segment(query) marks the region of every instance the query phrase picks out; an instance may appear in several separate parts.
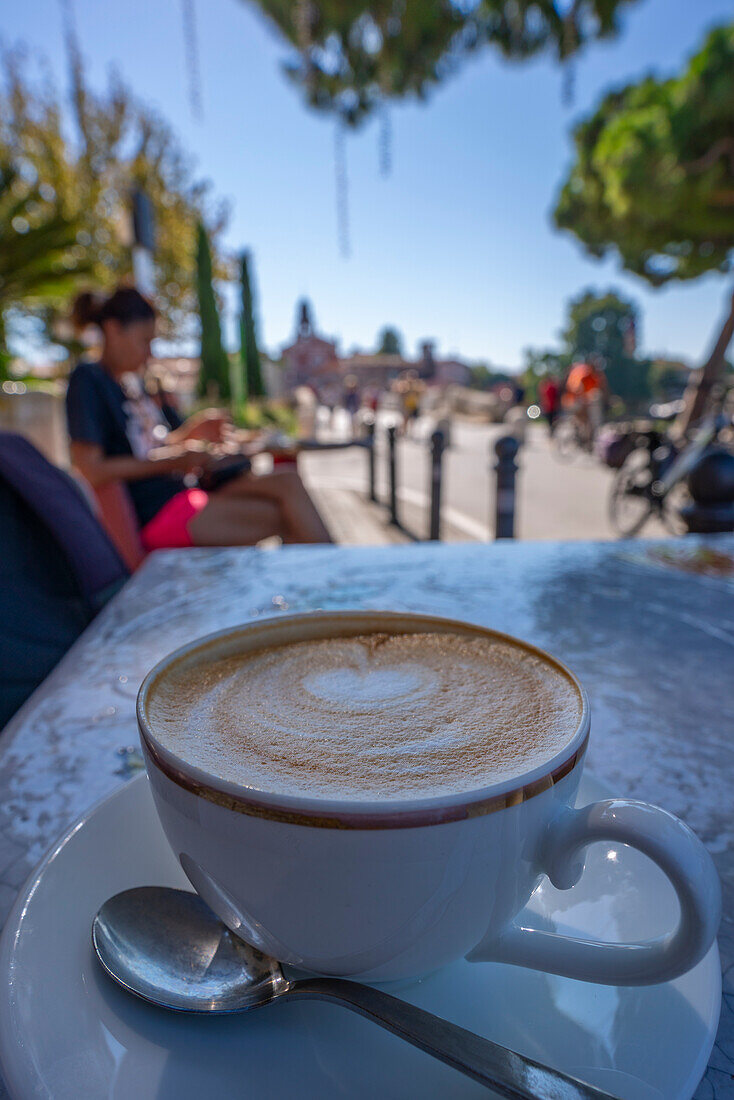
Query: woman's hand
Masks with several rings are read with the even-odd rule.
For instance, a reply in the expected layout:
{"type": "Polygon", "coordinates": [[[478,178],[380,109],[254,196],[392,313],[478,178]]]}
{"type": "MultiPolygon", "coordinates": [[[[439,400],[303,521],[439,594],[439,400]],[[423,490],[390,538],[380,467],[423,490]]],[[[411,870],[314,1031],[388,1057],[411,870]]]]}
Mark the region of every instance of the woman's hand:
{"type": "Polygon", "coordinates": [[[96,488],[113,481],[137,481],[163,474],[185,474],[207,470],[219,460],[205,443],[198,441],[190,441],[174,446],[166,445],[153,449],[147,458],[137,458],[131,455],[106,456],[99,445],[72,441],[70,447],[72,463],[74,467],[92,487],[96,488]]]}
{"type": "Polygon", "coordinates": [[[231,419],[225,411],[214,409],[206,409],[188,418],[184,424],[168,436],[175,443],[180,441],[197,440],[213,443],[218,443],[222,441],[231,425],[231,419]]]}
{"type": "Polygon", "coordinates": [[[196,440],[188,440],[184,444],[157,448],[149,454],[149,458],[152,463],[161,463],[161,472],[183,474],[194,472],[201,472],[209,468],[217,462],[217,456],[211,453],[204,442],[196,440]]]}

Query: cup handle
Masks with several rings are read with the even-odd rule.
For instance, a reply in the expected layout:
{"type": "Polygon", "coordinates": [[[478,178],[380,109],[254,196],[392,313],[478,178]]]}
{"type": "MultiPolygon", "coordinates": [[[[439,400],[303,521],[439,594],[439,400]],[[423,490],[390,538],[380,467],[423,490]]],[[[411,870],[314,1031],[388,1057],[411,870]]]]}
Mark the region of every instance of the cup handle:
{"type": "Polygon", "coordinates": [[[653,860],[667,876],[676,891],[680,905],[680,919],[675,930],[650,941],[619,944],[592,941],[511,924],[496,938],[484,940],[466,956],[469,961],[499,961],[600,984],[617,985],[649,985],[672,980],[696,965],[707,952],[717,933],[721,910],[721,886],[712,859],[697,836],[673,814],[645,803],[621,799],[600,801],[578,809],[567,809],[550,825],[540,853],[540,866],[557,889],[568,889],[577,883],[583,870],[585,848],[596,840],[628,844],[653,860]]]}

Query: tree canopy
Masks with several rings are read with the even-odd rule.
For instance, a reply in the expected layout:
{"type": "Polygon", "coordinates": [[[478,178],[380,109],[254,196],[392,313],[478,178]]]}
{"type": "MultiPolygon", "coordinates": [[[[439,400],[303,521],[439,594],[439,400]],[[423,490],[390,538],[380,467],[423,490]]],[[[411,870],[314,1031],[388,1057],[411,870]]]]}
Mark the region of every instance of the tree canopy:
{"type": "Polygon", "coordinates": [[[385,326],[381,330],[377,338],[377,354],[403,355],[403,343],[401,334],[397,329],[391,326],[385,326]]]}
{"type": "Polygon", "coordinates": [[[629,403],[643,401],[650,396],[649,361],[636,356],[636,346],[639,335],[639,312],[635,302],[622,297],[614,290],[598,293],[587,289],[568,303],[567,323],[562,335],[567,355],[570,361],[597,356],[604,365],[611,392],[629,403]]]}
{"type": "MultiPolygon", "coordinates": [[[[663,81],[650,77],[607,94],[591,116],[579,124],[574,133],[576,160],[559,196],[555,212],[556,225],[573,232],[593,256],[617,255],[625,267],[656,287],[674,279],[689,280],[711,271],[731,271],[734,248],[734,24],[714,29],[680,75],[663,81]]],[[[684,430],[701,418],[716,380],[724,370],[725,352],[734,332],[734,296],[713,349],[689,392],[680,425],[684,430]]]]}
{"type": "Polygon", "coordinates": [[[371,0],[254,0],[298,53],[297,59],[287,62],[285,68],[312,107],[335,114],[351,126],[358,125],[388,101],[413,96],[423,98],[478,50],[493,45],[504,57],[517,60],[545,52],[565,62],[594,40],[617,32],[621,9],[636,0],[526,0],[371,0]]]}
{"type": "Polygon", "coordinates": [[[117,76],[112,75],[105,90],[96,92],[88,84],[79,54],[72,55],[72,110],[68,112],[57,89],[48,76],[39,76],[20,48],[0,54],[0,159],[15,166],[22,173],[34,173],[39,185],[53,192],[61,215],[76,226],[76,239],[69,254],[78,261],[83,255],[89,266],[89,283],[104,290],[132,273],[129,231],[130,194],[136,186],[146,191],[153,204],[156,227],[155,280],[162,333],[169,336],[186,330],[196,310],[194,263],[197,221],[203,218],[214,241],[215,274],[222,275],[227,270],[216,250],[216,239],[226,220],[226,211],[208,201],[208,185],[195,178],[192,165],[165,120],[137,100],[117,76]]]}
{"type": "Polygon", "coordinates": [[[564,376],[571,362],[571,357],[566,351],[550,349],[526,348],[524,352],[524,364],[520,377],[526,392],[526,399],[531,402],[538,401],[538,384],[541,379],[548,376],[553,376],[560,379],[564,376]]]}
{"type": "Polygon", "coordinates": [[[710,270],[729,270],[734,242],[734,25],[713,30],[681,75],[663,81],[650,77],[607,94],[590,117],[580,123],[574,131],[576,158],[560,194],[555,211],[556,225],[573,233],[593,256],[616,252],[624,267],[657,286],[673,279],[692,279],[710,270]]]}
{"type": "Polygon", "coordinates": [[[573,136],[577,156],[559,197],[555,215],[558,228],[570,230],[595,257],[615,252],[627,269],[656,286],[674,279],[694,278],[708,271],[728,271],[734,246],[734,25],[713,30],[680,76],[661,81],[651,77],[607,94],[591,116],[579,124],[573,136]]]}
{"type": "Polygon", "coordinates": [[[79,221],[62,214],[56,193],[49,185],[40,183],[32,166],[26,166],[24,174],[12,163],[0,163],[0,377],[6,377],[9,356],[6,340],[6,330],[13,313],[27,307],[41,308],[66,302],[90,271],[91,265],[85,253],[77,248],[77,235],[80,229],[79,221]]]}
{"type": "Polygon", "coordinates": [[[471,378],[470,387],[481,390],[488,390],[500,383],[515,383],[516,378],[506,371],[499,369],[495,369],[491,364],[485,363],[479,363],[471,367],[471,378]]]}
{"type": "Polygon", "coordinates": [[[598,293],[588,288],[569,302],[566,326],[562,333],[567,352],[572,358],[579,359],[597,356],[608,362],[634,352],[638,334],[639,312],[635,302],[623,298],[613,289],[598,293]]]}
{"type": "Polygon", "coordinates": [[[633,406],[647,401],[653,395],[653,385],[657,380],[651,370],[650,360],[637,355],[640,321],[639,309],[635,301],[623,297],[613,289],[602,291],[587,289],[568,301],[565,325],[561,333],[562,347],[543,349],[526,348],[522,378],[530,396],[537,394],[537,382],[547,374],[563,377],[573,362],[597,357],[604,365],[611,392],[626,404],[633,406]]]}

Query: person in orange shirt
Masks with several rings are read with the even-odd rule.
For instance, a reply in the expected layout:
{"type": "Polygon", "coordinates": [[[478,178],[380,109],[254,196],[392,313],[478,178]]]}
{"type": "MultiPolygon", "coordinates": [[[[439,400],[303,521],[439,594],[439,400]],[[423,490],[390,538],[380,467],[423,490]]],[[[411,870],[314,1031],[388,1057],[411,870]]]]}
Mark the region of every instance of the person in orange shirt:
{"type": "Polygon", "coordinates": [[[577,417],[590,443],[601,424],[603,417],[608,388],[606,377],[603,371],[601,360],[595,356],[590,356],[587,361],[575,362],[571,367],[566,379],[563,400],[563,405],[577,417]]]}

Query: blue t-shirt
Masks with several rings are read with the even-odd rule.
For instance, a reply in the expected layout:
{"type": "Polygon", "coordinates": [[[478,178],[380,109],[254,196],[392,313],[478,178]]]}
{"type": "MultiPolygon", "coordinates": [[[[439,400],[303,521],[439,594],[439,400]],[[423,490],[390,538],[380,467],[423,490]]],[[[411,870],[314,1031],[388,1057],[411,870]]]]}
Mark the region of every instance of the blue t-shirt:
{"type": "MultiPolygon", "coordinates": [[[[144,391],[136,375],[124,376],[120,383],[99,364],[82,361],[71,373],[67,387],[66,404],[68,430],[71,441],[95,444],[101,448],[107,457],[129,455],[145,459],[153,446],[164,442],[168,431],[177,426],[169,413],[167,417],[144,391]]],[[[147,478],[130,481],[126,484],[141,528],[184,486],[182,475],[156,475],[147,478]]]]}

